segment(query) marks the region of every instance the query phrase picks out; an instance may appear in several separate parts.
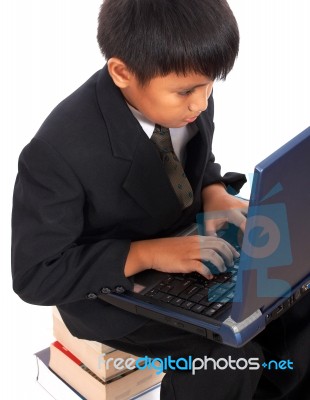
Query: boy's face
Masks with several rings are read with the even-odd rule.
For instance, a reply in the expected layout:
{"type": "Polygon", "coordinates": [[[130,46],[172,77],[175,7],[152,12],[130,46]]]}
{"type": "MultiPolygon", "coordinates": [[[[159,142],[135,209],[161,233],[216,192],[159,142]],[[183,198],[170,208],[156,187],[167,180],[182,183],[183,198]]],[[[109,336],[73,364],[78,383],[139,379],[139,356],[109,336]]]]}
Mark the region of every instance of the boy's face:
{"type": "Polygon", "coordinates": [[[205,76],[193,73],[185,76],[172,73],[163,77],[155,77],[146,86],[141,86],[135,77],[132,76],[126,88],[121,88],[122,92],[128,103],[138,110],[148,119],[153,122],[168,128],[176,128],[184,126],[194,121],[208,106],[208,99],[211,94],[214,81],[205,76]]]}

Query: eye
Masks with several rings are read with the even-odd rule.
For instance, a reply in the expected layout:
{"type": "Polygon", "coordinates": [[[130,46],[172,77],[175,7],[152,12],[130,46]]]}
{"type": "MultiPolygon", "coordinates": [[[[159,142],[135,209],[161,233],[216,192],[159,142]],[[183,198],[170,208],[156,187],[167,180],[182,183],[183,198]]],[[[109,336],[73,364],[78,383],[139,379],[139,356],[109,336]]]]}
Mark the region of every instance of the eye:
{"type": "Polygon", "coordinates": [[[177,93],[181,96],[187,96],[191,95],[194,91],[195,90],[187,90],[177,93]]]}

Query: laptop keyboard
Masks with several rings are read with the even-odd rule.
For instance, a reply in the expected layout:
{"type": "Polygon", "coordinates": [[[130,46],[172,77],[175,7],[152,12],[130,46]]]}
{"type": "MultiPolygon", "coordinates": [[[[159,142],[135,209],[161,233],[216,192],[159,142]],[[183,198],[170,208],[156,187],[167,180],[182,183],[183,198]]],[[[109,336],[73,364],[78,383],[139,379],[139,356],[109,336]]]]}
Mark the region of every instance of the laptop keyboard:
{"type": "Polygon", "coordinates": [[[226,272],[214,276],[213,280],[207,280],[198,273],[182,274],[167,274],[167,278],[148,291],[145,295],[160,302],[168,303],[173,306],[189,310],[195,313],[211,317],[225,309],[227,304],[231,302],[234,296],[234,292],[238,268],[238,264],[231,268],[228,268],[226,272]]]}

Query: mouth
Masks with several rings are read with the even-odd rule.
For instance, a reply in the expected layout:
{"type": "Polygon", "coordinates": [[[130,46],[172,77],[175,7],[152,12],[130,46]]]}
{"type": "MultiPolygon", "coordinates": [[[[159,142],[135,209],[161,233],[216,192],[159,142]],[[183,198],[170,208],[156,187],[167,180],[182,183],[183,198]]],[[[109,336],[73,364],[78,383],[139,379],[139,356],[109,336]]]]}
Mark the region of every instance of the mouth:
{"type": "Polygon", "coordinates": [[[186,122],[191,123],[195,121],[198,117],[199,115],[195,116],[194,117],[185,119],[186,122]]]}

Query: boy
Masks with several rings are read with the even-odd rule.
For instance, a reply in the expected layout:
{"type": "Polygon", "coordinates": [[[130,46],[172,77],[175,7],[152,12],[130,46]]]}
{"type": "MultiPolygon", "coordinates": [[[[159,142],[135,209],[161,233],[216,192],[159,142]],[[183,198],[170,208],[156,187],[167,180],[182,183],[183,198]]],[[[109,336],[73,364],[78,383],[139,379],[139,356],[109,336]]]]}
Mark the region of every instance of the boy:
{"type": "MultiPolygon", "coordinates": [[[[173,233],[195,221],[197,212],[221,211],[226,220],[243,228],[245,220],[246,203],[228,194],[226,187],[232,187],[236,193],[245,181],[244,175],[229,172],[223,178],[212,154],[213,118],[213,83],[215,79],[224,79],[232,68],[238,52],[239,38],[237,23],[225,0],[105,0],[99,14],[98,43],[107,60],[107,66],[95,74],[75,92],[56,107],[21,154],[14,195],[13,213],[12,264],[14,289],[24,301],[42,305],[57,305],[68,328],[77,337],[103,342],[137,355],[155,357],[204,357],[263,358],[261,348],[255,343],[249,343],[241,349],[227,348],[199,337],[120,310],[96,299],[101,291],[131,289],[133,275],[147,268],[168,272],[197,272],[211,280],[212,274],[201,260],[210,260],[222,273],[238,254],[233,247],[215,236],[221,220],[206,220],[207,237],[173,237],[173,233]]],[[[252,399],[262,371],[220,370],[199,371],[193,376],[189,372],[169,370],[162,383],[161,399],[206,399],[252,399]]]]}

